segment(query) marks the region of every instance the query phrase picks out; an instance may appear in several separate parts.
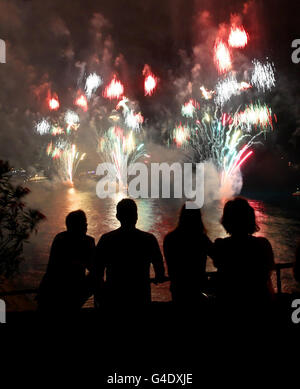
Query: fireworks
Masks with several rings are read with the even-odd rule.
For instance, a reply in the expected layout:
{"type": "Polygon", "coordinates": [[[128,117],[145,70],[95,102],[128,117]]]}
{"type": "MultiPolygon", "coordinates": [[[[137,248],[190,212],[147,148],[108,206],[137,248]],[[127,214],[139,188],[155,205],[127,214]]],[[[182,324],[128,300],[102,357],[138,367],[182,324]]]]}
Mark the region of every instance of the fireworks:
{"type": "Polygon", "coordinates": [[[58,159],[60,158],[63,151],[65,149],[69,146],[68,145],[67,141],[63,140],[59,139],[61,140],[56,141],[54,145],[52,141],[48,144],[46,151],[47,155],[51,157],[53,159],[58,159]]]}
{"type": "Polygon", "coordinates": [[[233,118],[231,117],[232,116],[226,113],[223,113],[222,116],[221,120],[222,126],[226,127],[224,126],[229,125],[233,123],[233,118]]]}
{"type": "Polygon", "coordinates": [[[194,115],[196,111],[196,107],[199,106],[197,102],[195,100],[191,99],[186,103],[182,106],[181,110],[182,116],[187,117],[188,117],[192,118],[194,115]]]}
{"type": "Polygon", "coordinates": [[[151,96],[153,93],[157,85],[158,80],[156,76],[152,73],[150,68],[149,65],[145,65],[143,71],[143,75],[145,76],[144,85],[144,90],[145,96],[151,96]]]}
{"type": "Polygon", "coordinates": [[[183,147],[188,145],[188,142],[190,138],[190,129],[187,127],[182,126],[181,122],[173,131],[172,138],[172,140],[176,145],[179,148],[183,147]]]}
{"type": "Polygon", "coordinates": [[[86,112],[88,108],[87,100],[85,96],[83,94],[79,96],[75,101],[75,105],[76,105],[80,107],[86,112]]]}
{"type": "Polygon", "coordinates": [[[197,121],[196,130],[190,133],[189,146],[193,152],[193,160],[198,162],[211,160],[214,164],[221,175],[221,182],[223,186],[226,180],[234,174],[246,160],[250,157],[253,152],[249,149],[253,144],[257,143],[261,132],[259,132],[253,136],[248,133],[243,133],[242,129],[236,124],[231,116],[223,113],[220,117],[216,111],[213,117],[207,122],[203,116],[202,120],[197,121]]]}
{"type": "Polygon", "coordinates": [[[243,91],[247,90],[248,89],[252,88],[252,87],[249,83],[242,81],[240,84],[240,90],[243,91]]]}
{"type": "Polygon", "coordinates": [[[102,78],[95,73],[90,73],[86,80],[85,89],[85,93],[88,99],[90,99],[93,93],[95,93],[97,89],[103,82],[102,78]]]}
{"type": "Polygon", "coordinates": [[[210,91],[208,90],[203,86],[200,87],[200,88],[203,98],[207,100],[211,99],[214,93],[215,93],[214,91],[210,91]]]}
{"type": "Polygon", "coordinates": [[[231,57],[230,52],[227,46],[221,39],[217,38],[215,42],[214,51],[214,61],[216,65],[217,69],[219,73],[224,73],[230,70],[232,66],[231,57]]]}
{"type": "Polygon", "coordinates": [[[129,110],[125,117],[125,122],[128,127],[136,131],[140,130],[140,125],[143,123],[144,119],[140,112],[136,114],[132,111],[134,110],[129,110]]]}
{"type": "Polygon", "coordinates": [[[111,162],[112,169],[108,173],[112,181],[118,180],[121,185],[125,185],[127,181],[127,173],[130,168],[130,165],[137,161],[139,158],[147,156],[145,152],[144,144],[142,143],[136,146],[136,141],[133,132],[131,131],[126,135],[123,129],[116,127],[111,127],[99,141],[99,151],[102,157],[105,162],[111,162]]]}
{"type": "MultiPolygon", "coordinates": [[[[192,72],[189,84],[185,87],[187,77],[183,76],[174,84],[184,90],[175,97],[185,103],[181,106],[181,122],[170,128],[168,143],[180,148],[196,162],[212,161],[219,173],[223,183],[235,174],[253,153],[252,146],[273,127],[271,108],[258,102],[252,104],[253,98],[258,99],[257,95],[270,90],[275,84],[274,65],[268,62],[264,64],[255,59],[250,69],[246,68],[247,61],[243,60],[242,68],[237,68],[242,61],[238,58],[234,62],[234,56],[237,52],[237,48],[242,49],[248,44],[249,36],[240,22],[240,18],[234,18],[237,24],[233,23],[228,30],[225,24],[219,30],[219,34],[214,43],[212,65],[216,67],[219,79],[215,83],[213,90],[209,90],[199,83],[200,75],[212,89],[210,70],[205,59],[195,52],[198,64],[190,62],[192,72]],[[189,96],[185,101],[183,96],[189,96]],[[235,97],[243,94],[242,98],[235,97]]],[[[90,111],[85,124],[91,123],[92,129],[97,128],[98,150],[103,162],[109,162],[109,175],[111,179],[125,185],[130,165],[146,155],[143,141],[144,133],[143,128],[144,118],[138,108],[138,104],[124,96],[124,86],[115,74],[103,90],[103,97],[114,102],[102,99],[101,104],[87,104],[103,82],[101,77],[95,73],[90,73],[85,81],[85,85],[79,85],[73,108],[86,119],[88,115],[83,115],[81,109],[85,112],[90,111]]],[[[59,115],[55,112],[49,113],[50,118],[41,120],[36,126],[36,132],[41,135],[50,134],[54,137],[50,143],[47,135],[47,153],[49,157],[56,160],[57,165],[63,173],[63,178],[71,183],[79,163],[85,157],[75,147],[77,132],[70,130],[77,130],[80,124],[79,115],[70,108],[59,115]]],[[[152,96],[160,80],[151,70],[150,65],[145,65],[143,71],[144,96],[152,96]]],[[[49,92],[47,101],[50,111],[59,110],[60,104],[57,95],[49,92]]],[[[166,109],[169,124],[173,121],[172,114],[166,109]]],[[[162,137],[164,137],[166,127],[162,125],[162,137]]]]}
{"type": "Polygon", "coordinates": [[[244,29],[243,25],[239,27],[233,26],[231,28],[229,37],[228,42],[229,46],[233,47],[234,48],[243,48],[247,45],[248,41],[248,35],[244,29]]]}
{"type": "Polygon", "coordinates": [[[271,88],[275,86],[274,65],[268,62],[265,64],[260,63],[257,59],[253,61],[254,69],[252,74],[251,81],[252,85],[255,85],[258,90],[264,92],[271,89],[271,88]]]}
{"type": "Polygon", "coordinates": [[[246,107],[245,111],[234,114],[234,124],[239,125],[250,131],[253,126],[256,128],[259,127],[265,131],[269,126],[273,129],[272,117],[272,113],[271,109],[266,104],[262,105],[259,103],[251,104],[247,107],[246,107]]]}
{"type": "Polygon", "coordinates": [[[225,102],[227,102],[232,96],[237,94],[240,90],[240,85],[237,81],[234,75],[229,75],[226,79],[218,82],[216,86],[217,93],[216,96],[215,100],[218,105],[223,106],[225,102]]]}
{"type": "Polygon", "coordinates": [[[151,96],[153,94],[154,90],[156,87],[157,83],[157,79],[156,77],[152,75],[148,75],[145,79],[144,86],[145,92],[145,96],[147,95],[151,96]]]}
{"type": "Polygon", "coordinates": [[[51,127],[50,123],[45,119],[42,119],[41,121],[37,123],[36,127],[36,131],[41,135],[43,135],[49,133],[51,127]]]}
{"type": "Polygon", "coordinates": [[[50,110],[58,110],[60,106],[58,98],[56,94],[51,98],[49,96],[48,105],[50,110]]]}
{"type": "Polygon", "coordinates": [[[85,157],[86,154],[84,152],[83,154],[78,151],[77,152],[76,145],[74,144],[72,145],[68,145],[61,155],[61,167],[63,176],[66,181],[73,185],[73,179],[79,164],[85,157]]]}
{"type": "Polygon", "coordinates": [[[72,129],[77,130],[78,127],[80,122],[79,117],[74,111],[68,110],[67,111],[64,118],[66,123],[67,123],[68,127],[67,128],[67,132],[69,132],[71,128],[72,129]]]}
{"type": "Polygon", "coordinates": [[[122,108],[122,111],[124,118],[126,126],[131,129],[137,131],[139,131],[144,120],[144,119],[141,113],[134,113],[134,110],[128,107],[128,103],[130,103],[129,99],[124,96],[121,101],[117,104],[116,108],[117,110],[121,108],[122,108]]]}
{"type": "Polygon", "coordinates": [[[116,107],[117,110],[121,108],[123,109],[123,115],[125,116],[127,112],[128,114],[129,109],[127,104],[129,101],[129,99],[127,97],[123,96],[123,97],[118,103],[116,107]]]}
{"type": "Polygon", "coordinates": [[[121,98],[124,92],[124,87],[120,81],[116,78],[116,76],[115,74],[113,78],[111,81],[107,87],[106,85],[106,87],[103,94],[104,97],[110,99],[110,100],[114,99],[118,99],[121,98]]]}
{"type": "Polygon", "coordinates": [[[55,136],[60,135],[64,133],[64,129],[63,128],[56,125],[53,125],[51,128],[51,135],[55,136]]]}
{"type": "Polygon", "coordinates": [[[56,159],[60,158],[61,154],[61,149],[58,147],[54,147],[52,142],[50,142],[47,147],[46,151],[48,156],[51,156],[52,159],[56,159]]]}
{"type": "Polygon", "coordinates": [[[232,96],[241,94],[239,93],[248,89],[252,88],[252,86],[248,83],[243,81],[242,83],[237,82],[235,75],[231,74],[227,77],[227,78],[217,83],[216,88],[217,93],[215,99],[216,104],[220,106],[223,106],[226,102],[230,100],[232,96]]]}

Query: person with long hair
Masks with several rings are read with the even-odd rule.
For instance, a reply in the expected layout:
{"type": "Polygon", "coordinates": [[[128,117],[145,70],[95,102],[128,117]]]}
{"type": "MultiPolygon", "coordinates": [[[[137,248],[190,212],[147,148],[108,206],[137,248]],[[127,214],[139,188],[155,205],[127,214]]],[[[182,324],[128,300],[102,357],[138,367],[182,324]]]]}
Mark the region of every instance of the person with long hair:
{"type": "Polygon", "coordinates": [[[199,302],[203,297],[202,291],[204,290],[207,281],[206,274],[206,265],[207,255],[209,255],[212,244],[206,233],[206,230],[202,220],[201,209],[187,209],[184,204],[181,210],[177,227],[165,236],[163,245],[164,249],[164,253],[168,269],[168,273],[170,280],[170,289],[172,296],[172,301],[176,304],[193,304],[199,302]]]}
{"type": "Polygon", "coordinates": [[[253,236],[255,232],[259,231],[259,227],[256,222],[255,211],[245,198],[237,197],[232,200],[227,201],[224,207],[221,223],[229,236],[223,239],[216,239],[214,246],[213,259],[215,267],[218,269],[218,285],[217,296],[220,302],[227,306],[234,305],[238,311],[242,310],[246,311],[250,308],[259,308],[266,307],[272,300],[273,293],[274,293],[271,280],[271,271],[275,268],[273,251],[270,243],[266,238],[253,236]]]}

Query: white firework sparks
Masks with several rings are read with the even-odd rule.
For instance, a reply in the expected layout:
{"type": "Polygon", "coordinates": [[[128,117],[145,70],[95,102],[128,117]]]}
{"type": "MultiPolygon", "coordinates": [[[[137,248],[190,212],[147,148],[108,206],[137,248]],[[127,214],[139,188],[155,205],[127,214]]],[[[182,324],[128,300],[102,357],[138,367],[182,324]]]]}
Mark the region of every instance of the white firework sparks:
{"type": "Polygon", "coordinates": [[[234,75],[230,75],[225,79],[217,83],[216,88],[217,93],[215,99],[217,105],[223,106],[232,96],[237,94],[239,93],[241,88],[240,83],[238,83],[235,76],[234,75]]]}
{"type": "Polygon", "coordinates": [[[192,99],[190,101],[186,103],[182,106],[181,111],[182,116],[192,118],[194,115],[196,111],[196,103],[194,103],[192,99]]]}
{"type": "Polygon", "coordinates": [[[42,135],[46,134],[50,132],[51,125],[50,124],[46,119],[42,119],[41,121],[37,123],[36,127],[36,131],[41,135],[42,135]]]}
{"type": "Polygon", "coordinates": [[[125,122],[128,127],[133,130],[138,131],[140,130],[140,126],[143,122],[143,116],[139,113],[135,114],[133,110],[131,110],[126,114],[125,118],[125,122]]]}
{"type": "Polygon", "coordinates": [[[103,81],[101,77],[95,73],[91,73],[87,78],[86,80],[85,89],[85,93],[88,99],[90,99],[92,95],[97,89],[101,84],[102,86],[103,81]]]}
{"type": "Polygon", "coordinates": [[[65,114],[65,121],[68,125],[70,127],[78,125],[80,120],[78,114],[73,111],[69,110],[67,110],[67,112],[65,114]]]}
{"type": "Polygon", "coordinates": [[[265,92],[266,90],[270,90],[271,88],[275,86],[274,66],[273,63],[266,62],[268,63],[263,64],[257,60],[253,60],[254,69],[252,73],[251,82],[252,85],[255,85],[258,90],[261,91],[265,92]]]}

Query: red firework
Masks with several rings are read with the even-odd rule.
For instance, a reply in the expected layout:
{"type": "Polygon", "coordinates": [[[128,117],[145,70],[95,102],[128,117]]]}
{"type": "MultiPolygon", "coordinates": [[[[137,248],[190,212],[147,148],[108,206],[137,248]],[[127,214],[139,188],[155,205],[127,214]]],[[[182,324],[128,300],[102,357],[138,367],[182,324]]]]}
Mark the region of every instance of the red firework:
{"type": "Polygon", "coordinates": [[[224,73],[230,70],[232,66],[230,51],[229,51],[228,47],[221,39],[217,38],[215,42],[214,49],[214,61],[218,70],[219,73],[224,73]]]}
{"type": "Polygon", "coordinates": [[[88,109],[88,105],[87,100],[85,95],[81,94],[75,101],[75,105],[79,106],[80,107],[86,112],[88,109]]]}
{"type": "Polygon", "coordinates": [[[145,78],[144,87],[145,92],[145,96],[147,95],[151,96],[153,94],[155,87],[156,89],[157,83],[157,79],[154,75],[150,74],[145,78]]]}
{"type": "Polygon", "coordinates": [[[145,75],[144,86],[144,90],[145,96],[149,95],[150,96],[152,95],[157,85],[158,79],[151,71],[151,70],[150,66],[146,64],[144,67],[143,72],[144,77],[145,75]]]}
{"type": "Polygon", "coordinates": [[[233,47],[234,48],[243,48],[247,45],[248,41],[248,35],[243,26],[237,27],[233,25],[232,24],[228,41],[229,46],[233,47]]]}
{"type": "Polygon", "coordinates": [[[60,106],[59,102],[58,97],[55,93],[52,98],[50,95],[48,98],[48,105],[50,110],[58,110],[60,106]]]}
{"type": "Polygon", "coordinates": [[[110,83],[106,87],[103,94],[104,97],[110,99],[110,100],[115,99],[120,99],[123,95],[124,91],[124,87],[121,82],[117,79],[116,75],[114,75],[113,78],[110,83]]]}
{"type": "Polygon", "coordinates": [[[227,125],[231,125],[233,123],[233,119],[232,119],[231,115],[227,114],[228,113],[223,113],[222,116],[221,121],[223,126],[225,127],[227,125]]]}

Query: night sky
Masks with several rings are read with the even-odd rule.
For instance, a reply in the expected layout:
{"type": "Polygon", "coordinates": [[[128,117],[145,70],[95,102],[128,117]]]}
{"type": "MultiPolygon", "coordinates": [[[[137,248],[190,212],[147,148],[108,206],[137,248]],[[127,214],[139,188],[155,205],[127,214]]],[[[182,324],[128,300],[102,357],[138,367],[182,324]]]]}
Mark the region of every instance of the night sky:
{"type": "MultiPolygon", "coordinates": [[[[182,88],[190,81],[198,81],[211,87],[217,76],[210,61],[213,41],[222,23],[230,24],[230,14],[238,14],[250,36],[250,43],[238,59],[242,64],[245,57],[263,59],[267,57],[274,62],[276,70],[276,87],[265,99],[277,116],[278,120],[273,133],[269,134],[263,146],[258,146],[255,155],[245,168],[244,172],[248,177],[248,185],[256,184],[263,185],[273,180],[274,185],[281,186],[288,182],[294,185],[300,176],[300,111],[298,107],[300,71],[300,64],[293,64],[291,58],[292,51],[291,44],[294,39],[300,39],[300,29],[299,25],[300,5],[299,1],[263,0],[252,1],[184,0],[111,0],[107,1],[87,0],[17,0],[0,0],[0,38],[5,40],[7,47],[7,64],[0,64],[0,158],[9,160],[16,166],[34,166],[43,162],[40,152],[44,142],[34,132],[34,123],[46,113],[45,94],[48,88],[58,94],[62,105],[66,107],[71,104],[80,78],[80,70],[84,67],[86,73],[97,71],[107,82],[115,71],[124,83],[130,97],[136,100],[146,120],[145,124],[151,132],[150,140],[161,144],[165,128],[175,122],[179,114],[180,100],[184,95],[182,88]],[[144,98],[142,69],[148,63],[160,80],[156,95],[150,99],[144,98]],[[281,179],[271,179],[274,169],[280,172],[281,179]],[[197,75],[192,76],[196,63],[201,65],[197,75]],[[293,167],[286,172],[288,161],[292,161],[293,167]]],[[[80,141],[89,149],[93,147],[91,127],[95,124],[90,116],[84,125],[88,128],[80,141]]]]}

